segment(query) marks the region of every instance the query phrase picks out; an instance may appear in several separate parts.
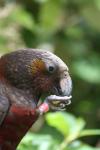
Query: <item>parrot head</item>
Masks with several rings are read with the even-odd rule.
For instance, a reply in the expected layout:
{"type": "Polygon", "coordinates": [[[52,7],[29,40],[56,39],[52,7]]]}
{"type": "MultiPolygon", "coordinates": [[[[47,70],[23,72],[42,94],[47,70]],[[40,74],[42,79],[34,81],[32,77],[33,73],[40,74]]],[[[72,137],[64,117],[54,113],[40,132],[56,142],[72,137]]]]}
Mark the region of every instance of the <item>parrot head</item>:
{"type": "Polygon", "coordinates": [[[71,95],[72,87],[72,83],[68,68],[66,64],[58,57],[54,54],[48,51],[43,51],[35,49],[23,49],[25,50],[20,50],[12,52],[13,53],[7,54],[5,55],[1,58],[4,65],[5,66],[3,70],[4,75],[7,80],[13,86],[19,89],[26,90],[30,90],[33,95],[35,95],[34,98],[37,103],[38,103],[39,99],[43,94],[48,93],[59,96],[69,96],[71,95]]]}

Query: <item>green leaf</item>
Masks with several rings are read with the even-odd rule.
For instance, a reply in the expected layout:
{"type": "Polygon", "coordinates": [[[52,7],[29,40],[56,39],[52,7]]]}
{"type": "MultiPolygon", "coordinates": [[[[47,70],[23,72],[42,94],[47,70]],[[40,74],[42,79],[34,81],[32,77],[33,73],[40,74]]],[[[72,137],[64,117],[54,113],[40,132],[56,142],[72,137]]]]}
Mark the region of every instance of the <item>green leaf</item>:
{"type": "Polygon", "coordinates": [[[80,134],[79,137],[88,136],[100,135],[100,129],[87,129],[83,130],[80,134]]]}
{"type": "Polygon", "coordinates": [[[80,135],[80,131],[81,133],[83,128],[84,128],[85,124],[84,120],[82,118],[78,118],[77,120],[76,118],[76,122],[75,127],[74,125],[70,131],[70,133],[68,137],[67,136],[67,141],[69,141],[69,142],[74,140],[80,135]]]}
{"type": "Polygon", "coordinates": [[[48,150],[52,150],[50,149],[55,150],[56,150],[57,146],[58,145],[56,140],[54,139],[49,135],[36,134],[28,133],[23,139],[17,149],[18,150],[34,150],[32,149],[39,150],[45,150],[43,149],[48,150]]]}
{"type": "Polygon", "coordinates": [[[100,81],[100,61],[97,62],[94,57],[95,62],[94,60],[94,62],[92,61],[82,60],[74,62],[73,67],[73,73],[80,77],[81,78],[91,83],[98,83],[99,85],[100,81]]]}
{"type": "Polygon", "coordinates": [[[76,118],[72,115],[68,113],[62,112],[57,112],[55,113],[48,113],[46,116],[46,120],[49,125],[54,127],[58,130],[65,136],[74,135],[74,136],[78,134],[79,134],[79,133],[83,128],[85,124],[84,120],[80,118],[76,119],[78,118],[76,118]]]}
{"type": "Polygon", "coordinates": [[[63,150],[99,150],[99,148],[97,148],[90,146],[89,145],[77,140],[77,141],[72,142],[69,146],[68,144],[68,147],[63,150]]]}

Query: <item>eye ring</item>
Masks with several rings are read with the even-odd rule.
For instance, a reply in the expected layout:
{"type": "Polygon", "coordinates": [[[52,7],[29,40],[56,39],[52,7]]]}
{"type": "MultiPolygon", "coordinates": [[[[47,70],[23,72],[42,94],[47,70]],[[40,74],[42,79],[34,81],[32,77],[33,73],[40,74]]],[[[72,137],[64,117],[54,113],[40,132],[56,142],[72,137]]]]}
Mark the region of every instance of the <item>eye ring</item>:
{"type": "Polygon", "coordinates": [[[55,69],[54,66],[49,66],[48,69],[49,72],[52,73],[56,70],[55,69]]]}

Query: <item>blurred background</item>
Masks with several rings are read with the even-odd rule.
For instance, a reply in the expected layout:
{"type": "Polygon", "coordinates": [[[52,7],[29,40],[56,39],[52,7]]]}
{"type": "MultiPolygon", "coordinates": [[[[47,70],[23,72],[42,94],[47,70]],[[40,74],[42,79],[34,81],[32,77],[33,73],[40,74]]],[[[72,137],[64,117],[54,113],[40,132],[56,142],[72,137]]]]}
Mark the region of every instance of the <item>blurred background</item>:
{"type": "Polygon", "coordinates": [[[17,49],[24,48],[39,48],[48,50],[52,51],[68,64],[73,82],[73,93],[72,104],[68,107],[66,112],[62,113],[49,113],[40,118],[36,124],[26,136],[20,145],[18,150],[52,150],[94,150],[100,150],[100,135],[98,136],[100,132],[98,129],[100,128],[100,0],[0,0],[0,55],[17,49]],[[69,141],[71,135],[75,135],[69,141]],[[90,136],[92,134],[97,136],[90,136]],[[86,134],[84,137],[84,135],[86,130],[86,134]],[[87,134],[89,136],[85,137],[87,134]],[[78,133],[80,136],[78,137],[78,133]],[[96,130],[89,130],[94,129],[96,130]],[[81,134],[79,133],[84,132],[81,134]]]}

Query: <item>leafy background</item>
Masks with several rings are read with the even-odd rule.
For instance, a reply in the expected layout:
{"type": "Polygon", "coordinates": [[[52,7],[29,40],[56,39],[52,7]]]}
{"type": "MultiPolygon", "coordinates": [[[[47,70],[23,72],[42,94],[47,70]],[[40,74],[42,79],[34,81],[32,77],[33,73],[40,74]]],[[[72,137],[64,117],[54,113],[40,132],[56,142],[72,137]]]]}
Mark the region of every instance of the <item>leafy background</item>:
{"type": "Polygon", "coordinates": [[[58,113],[49,113],[40,118],[36,124],[25,137],[22,141],[17,150],[33,150],[31,149],[40,150],[100,150],[100,130],[98,130],[100,127],[100,75],[100,7],[100,0],[0,0],[0,56],[4,53],[12,51],[20,48],[29,47],[36,48],[40,48],[52,51],[59,56],[68,64],[73,81],[73,94],[72,104],[68,107],[66,112],[58,113]]]}

